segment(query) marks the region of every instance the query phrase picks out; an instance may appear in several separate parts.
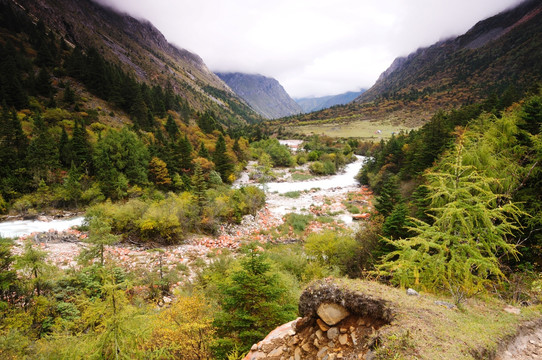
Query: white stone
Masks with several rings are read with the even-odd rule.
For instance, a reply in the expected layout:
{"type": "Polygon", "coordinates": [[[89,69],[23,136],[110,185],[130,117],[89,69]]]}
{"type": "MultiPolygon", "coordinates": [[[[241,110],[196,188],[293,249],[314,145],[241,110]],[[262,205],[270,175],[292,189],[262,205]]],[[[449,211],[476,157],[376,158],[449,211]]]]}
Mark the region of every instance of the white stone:
{"type": "Polygon", "coordinates": [[[350,315],[350,314],[345,308],[340,305],[333,303],[323,303],[318,307],[317,312],[318,316],[328,325],[332,326],[338,323],[342,320],[350,315]]]}

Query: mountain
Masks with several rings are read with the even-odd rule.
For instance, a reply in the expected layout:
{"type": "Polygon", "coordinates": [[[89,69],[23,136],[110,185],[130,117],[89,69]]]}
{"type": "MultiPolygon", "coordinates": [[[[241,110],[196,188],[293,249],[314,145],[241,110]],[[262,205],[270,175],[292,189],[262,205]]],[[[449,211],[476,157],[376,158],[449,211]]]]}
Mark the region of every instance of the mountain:
{"type": "Polygon", "coordinates": [[[137,80],[153,85],[171,86],[173,90],[188,102],[189,106],[198,111],[214,111],[222,118],[227,119],[233,115],[240,121],[258,119],[257,115],[250,110],[215,74],[210,71],[199,56],[169,43],[166,39],[150,22],[133,18],[89,0],[11,0],[17,5],[63,38],[70,46],[78,46],[84,49],[95,48],[107,60],[119,66],[135,76],[137,80]]]}
{"type": "Polygon", "coordinates": [[[271,119],[279,118],[301,113],[302,109],[287,93],[276,79],[271,78],[260,75],[240,73],[219,73],[215,74],[222,79],[235,93],[243,99],[257,112],[266,118],[271,119]]]}
{"type": "MultiPolygon", "coordinates": [[[[381,75],[373,86],[350,103],[288,119],[290,130],[303,132],[320,131],[313,126],[325,124],[338,128],[360,129],[368,126],[354,124],[370,120],[374,124],[389,124],[395,132],[402,126],[417,127],[427,122],[437,110],[456,108],[463,105],[487,100],[496,102],[500,98],[498,106],[509,105],[520,99],[522,95],[535,89],[542,80],[542,2],[538,0],[528,0],[513,8],[479,22],[463,35],[436,43],[426,48],[421,48],[407,56],[398,58],[381,75]]],[[[347,131],[354,136],[365,136],[367,132],[347,131]]]]}
{"type": "Polygon", "coordinates": [[[355,99],[365,91],[363,88],[362,90],[355,92],[347,92],[340,94],[336,95],[332,95],[320,97],[302,98],[296,98],[294,99],[302,109],[304,113],[307,113],[320,110],[331,107],[337,105],[343,105],[349,103],[355,99]]]}
{"type": "Polygon", "coordinates": [[[456,38],[438,42],[430,47],[419,49],[406,57],[397,58],[370,89],[357,98],[355,102],[366,103],[383,99],[414,101],[425,98],[438,98],[452,104],[458,104],[486,97],[493,93],[502,93],[507,89],[521,92],[542,80],[542,63],[540,59],[542,55],[542,3],[538,0],[528,0],[513,8],[479,22],[466,33],[456,38]]]}

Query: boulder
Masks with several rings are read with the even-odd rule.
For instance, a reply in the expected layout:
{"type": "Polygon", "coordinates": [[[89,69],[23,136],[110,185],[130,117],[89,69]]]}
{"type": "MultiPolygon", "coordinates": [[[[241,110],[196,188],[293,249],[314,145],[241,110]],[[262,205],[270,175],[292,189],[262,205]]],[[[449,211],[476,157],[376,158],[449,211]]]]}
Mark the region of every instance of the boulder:
{"type": "Polygon", "coordinates": [[[318,315],[327,325],[332,326],[338,323],[342,320],[350,315],[349,311],[342,306],[334,303],[323,303],[318,307],[317,312],[318,315]]]}

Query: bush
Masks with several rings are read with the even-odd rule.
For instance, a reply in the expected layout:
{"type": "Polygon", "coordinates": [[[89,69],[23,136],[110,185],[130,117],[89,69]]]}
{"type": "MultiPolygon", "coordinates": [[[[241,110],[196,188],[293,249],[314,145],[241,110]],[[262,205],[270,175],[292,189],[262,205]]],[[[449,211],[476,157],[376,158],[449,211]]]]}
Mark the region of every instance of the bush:
{"type": "Polygon", "coordinates": [[[308,236],[305,242],[305,250],[307,254],[315,259],[322,264],[332,268],[336,267],[344,274],[346,274],[350,263],[354,262],[355,254],[360,250],[360,245],[356,240],[349,236],[328,230],[322,233],[314,233],[308,236]]]}

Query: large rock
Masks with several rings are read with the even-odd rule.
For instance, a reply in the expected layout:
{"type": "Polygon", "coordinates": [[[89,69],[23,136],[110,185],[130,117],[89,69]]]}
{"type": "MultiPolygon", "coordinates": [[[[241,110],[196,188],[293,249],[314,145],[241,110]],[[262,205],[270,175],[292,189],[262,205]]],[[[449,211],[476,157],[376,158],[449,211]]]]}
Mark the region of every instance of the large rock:
{"type": "Polygon", "coordinates": [[[332,326],[338,323],[342,320],[350,315],[349,311],[342,306],[334,303],[322,303],[317,310],[317,315],[328,325],[332,326]]]}

